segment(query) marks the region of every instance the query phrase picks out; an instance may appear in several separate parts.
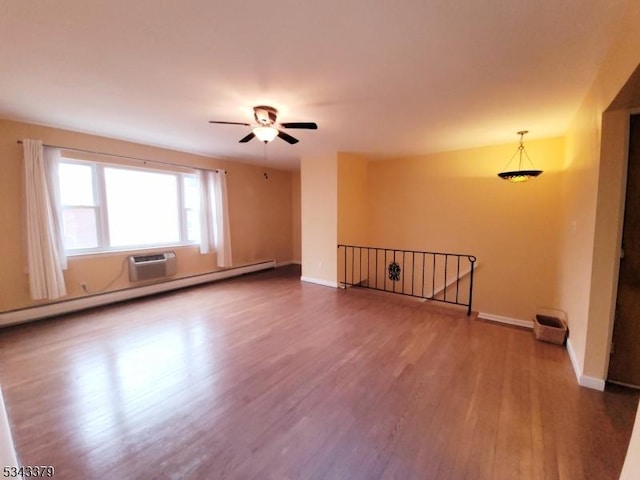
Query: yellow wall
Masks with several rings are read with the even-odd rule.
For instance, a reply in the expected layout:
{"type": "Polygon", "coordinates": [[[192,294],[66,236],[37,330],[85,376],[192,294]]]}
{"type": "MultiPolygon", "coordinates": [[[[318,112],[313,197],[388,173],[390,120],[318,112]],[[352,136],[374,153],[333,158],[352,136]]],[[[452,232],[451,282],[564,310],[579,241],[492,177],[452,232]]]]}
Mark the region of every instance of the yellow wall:
{"type": "Polygon", "coordinates": [[[566,138],[566,163],[567,173],[564,177],[563,192],[563,215],[561,227],[559,296],[561,308],[567,311],[570,330],[570,344],[575,354],[578,370],[586,376],[601,379],[606,378],[617,274],[617,252],[622,221],[622,193],[626,164],[626,132],[629,114],[625,111],[613,112],[603,118],[603,113],[621,90],[640,62],[640,3],[630,2],[617,38],[613,43],[594,82],[569,128],[566,138]]]}
{"type": "MultiPolygon", "coordinates": [[[[236,162],[226,162],[207,157],[173,151],[111,139],[51,128],[4,120],[0,120],[0,223],[2,230],[0,237],[0,249],[3,253],[0,275],[0,312],[31,306],[36,303],[29,299],[28,280],[23,267],[23,245],[21,229],[22,147],[16,143],[18,139],[26,138],[41,139],[44,143],[182,164],[195,167],[224,168],[227,172],[231,236],[234,266],[269,259],[284,261],[292,259],[292,212],[291,207],[292,173],[286,171],[268,170],[269,180],[263,178],[264,169],[236,162]]],[[[70,257],[65,277],[70,298],[82,296],[81,283],[86,282],[90,291],[100,290],[117,278],[107,291],[130,287],[127,273],[118,276],[129,252],[70,257]]],[[[201,255],[197,247],[175,248],[178,259],[178,277],[216,271],[214,255],[201,255]]]]}
{"type": "Polygon", "coordinates": [[[368,163],[367,159],[359,155],[339,152],[338,157],[338,243],[342,244],[368,246],[368,215],[367,196],[368,188],[367,181],[368,163]]]}
{"type": "Polygon", "coordinates": [[[337,207],[337,154],[327,154],[316,157],[306,157],[301,159],[301,205],[302,227],[302,278],[308,280],[329,285],[336,285],[337,279],[337,226],[338,222],[337,207]]]}
{"type": "Polygon", "coordinates": [[[571,345],[574,350],[581,368],[584,360],[586,341],[586,321],[588,314],[588,299],[591,286],[591,277],[597,186],[597,160],[599,156],[599,118],[595,111],[581,113],[574,121],[570,132],[566,138],[566,152],[567,170],[563,185],[562,207],[563,213],[560,242],[560,278],[559,292],[560,308],[566,311],[571,345]]]}
{"type": "MultiPolygon", "coordinates": [[[[514,134],[513,144],[370,162],[367,174],[368,243],[373,246],[476,255],[478,262],[475,278],[473,310],[530,322],[537,306],[554,306],[556,301],[558,225],[564,143],[561,138],[525,142],[526,150],[537,166],[546,172],[534,181],[521,184],[512,184],[498,178],[497,174],[517,149],[517,138],[514,134]]],[[[340,215],[345,206],[340,204],[340,215]]]]}
{"type": "Polygon", "coordinates": [[[299,170],[298,172],[292,172],[291,193],[292,215],[292,256],[291,260],[296,263],[301,263],[302,254],[301,251],[301,178],[299,170]]]}

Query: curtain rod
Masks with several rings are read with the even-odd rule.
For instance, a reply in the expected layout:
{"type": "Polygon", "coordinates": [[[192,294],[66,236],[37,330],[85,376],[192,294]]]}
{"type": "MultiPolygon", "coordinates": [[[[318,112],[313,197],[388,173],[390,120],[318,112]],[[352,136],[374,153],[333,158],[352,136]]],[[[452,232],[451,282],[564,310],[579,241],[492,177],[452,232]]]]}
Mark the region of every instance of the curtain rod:
{"type": "MultiPolygon", "coordinates": [[[[55,145],[43,144],[43,147],[56,148],[67,150],[93,154],[109,156],[144,162],[145,163],[149,162],[157,164],[188,168],[199,170],[205,170],[217,172],[228,173],[223,169],[215,169],[195,167],[187,165],[174,163],[155,160],[151,160],[142,158],[129,156],[112,154],[101,152],[83,149],[55,145]]],[[[17,140],[17,144],[23,144],[23,140],[17,140]]]]}

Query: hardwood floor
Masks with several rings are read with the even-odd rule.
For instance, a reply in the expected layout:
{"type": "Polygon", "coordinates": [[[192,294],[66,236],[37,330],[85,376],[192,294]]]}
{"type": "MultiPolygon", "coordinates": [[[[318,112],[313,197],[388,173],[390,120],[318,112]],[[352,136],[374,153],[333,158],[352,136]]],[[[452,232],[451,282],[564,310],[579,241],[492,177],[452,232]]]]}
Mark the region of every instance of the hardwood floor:
{"type": "Polygon", "coordinates": [[[565,348],[535,341],[531,332],[470,319],[461,312],[357,289],[343,291],[299,282],[299,270],[290,267],[16,327],[0,329],[0,379],[18,453],[24,465],[54,465],[59,479],[615,479],[621,470],[638,400],[638,395],[619,388],[602,393],[578,387],[565,348]]]}

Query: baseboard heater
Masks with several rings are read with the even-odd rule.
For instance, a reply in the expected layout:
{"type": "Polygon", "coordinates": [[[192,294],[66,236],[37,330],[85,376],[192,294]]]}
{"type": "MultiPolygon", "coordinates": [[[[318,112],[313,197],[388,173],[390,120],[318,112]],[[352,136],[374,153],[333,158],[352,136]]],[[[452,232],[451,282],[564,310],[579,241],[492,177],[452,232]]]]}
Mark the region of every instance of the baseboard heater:
{"type": "Polygon", "coordinates": [[[0,326],[16,324],[67,313],[135,298],[221,280],[276,267],[276,263],[273,259],[225,269],[212,272],[147,284],[139,284],[133,287],[97,294],[63,300],[47,304],[19,309],[0,313],[0,326]]]}
{"type": "Polygon", "coordinates": [[[129,281],[136,282],[172,276],[176,274],[176,256],[175,252],[165,252],[157,254],[129,256],[129,281]]]}

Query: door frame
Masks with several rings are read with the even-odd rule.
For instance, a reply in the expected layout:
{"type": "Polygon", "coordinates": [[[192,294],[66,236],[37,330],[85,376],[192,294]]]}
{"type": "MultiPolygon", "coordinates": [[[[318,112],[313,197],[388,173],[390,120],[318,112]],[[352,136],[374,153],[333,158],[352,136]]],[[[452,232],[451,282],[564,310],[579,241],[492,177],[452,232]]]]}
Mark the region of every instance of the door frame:
{"type": "MultiPolygon", "coordinates": [[[[617,251],[612,284],[612,293],[610,307],[608,336],[607,337],[605,364],[605,381],[609,381],[609,371],[613,341],[613,334],[615,323],[618,295],[620,268],[620,263],[622,252],[622,243],[626,202],[627,183],[629,160],[629,152],[630,118],[634,115],[640,115],[640,107],[635,107],[622,110],[625,115],[624,139],[620,138],[625,154],[621,167],[620,184],[620,200],[617,232],[615,232],[616,240],[615,244],[617,251]]],[[[603,133],[605,127],[603,113],[603,133]]]]}

